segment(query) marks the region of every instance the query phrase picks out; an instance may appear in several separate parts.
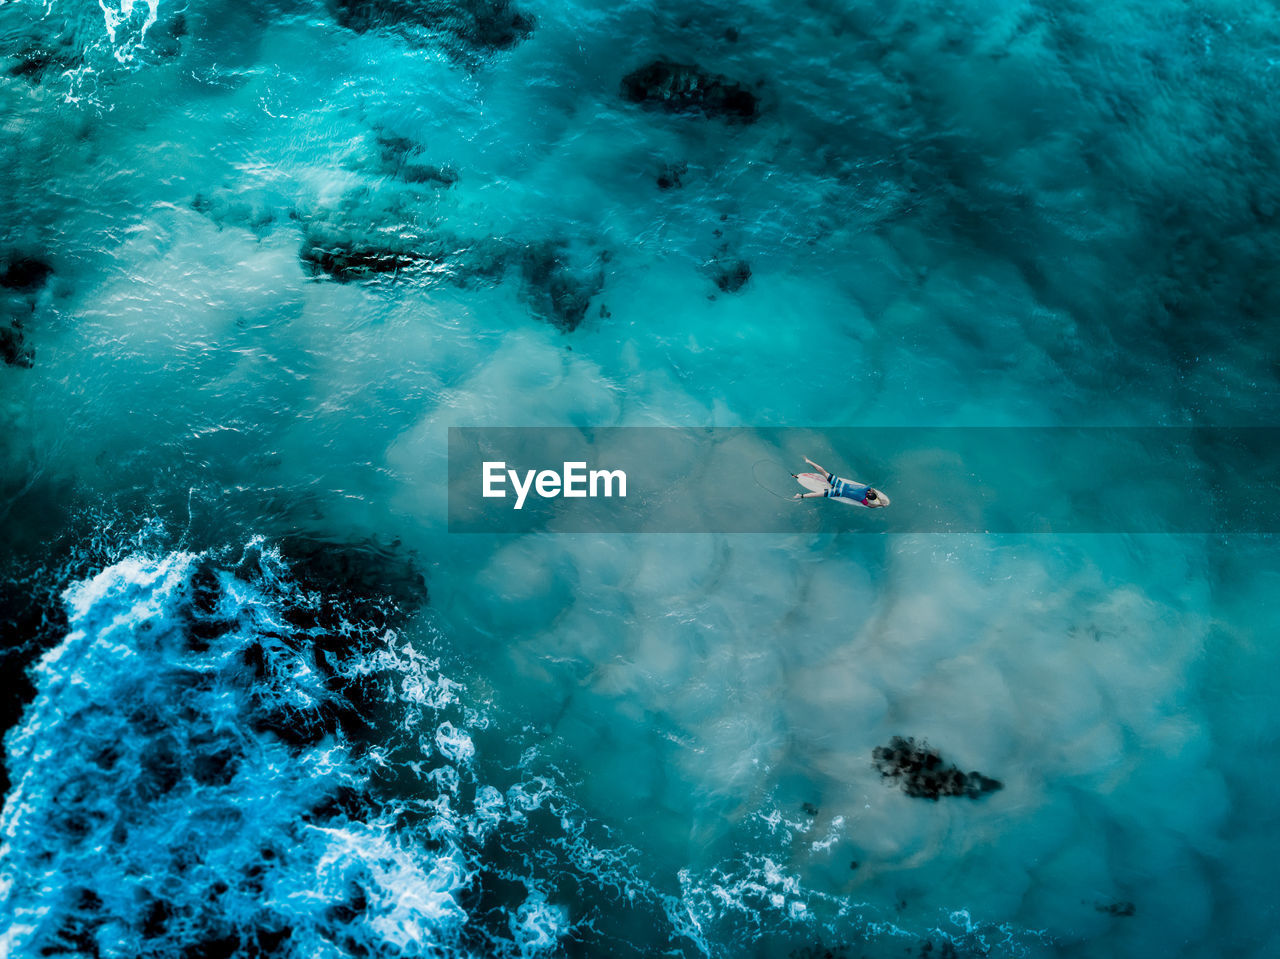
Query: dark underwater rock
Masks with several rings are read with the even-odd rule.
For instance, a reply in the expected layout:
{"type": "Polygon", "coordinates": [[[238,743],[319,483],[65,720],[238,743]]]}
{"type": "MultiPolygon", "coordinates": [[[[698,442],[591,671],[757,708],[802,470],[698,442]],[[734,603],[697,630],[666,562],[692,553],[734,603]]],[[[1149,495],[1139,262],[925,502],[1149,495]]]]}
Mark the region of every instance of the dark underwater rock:
{"type": "Polygon", "coordinates": [[[0,326],[0,361],[7,365],[25,368],[31,368],[33,364],[34,353],[32,349],[26,346],[20,323],[14,320],[10,326],[0,326]]]}
{"type": "Polygon", "coordinates": [[[629,102],[658,107],[668,112],[720,118],[736,122],[753,122],[759,113],[759,99],[746,87],[726,77],[709,73],[697,66],[659,59],[625,76],[622,81],[622,94],[629,102]]]}
{"type": "Polygon", "coordinates": [[[481,241],[470,247],[459,257],[453,279],[463,285],[476,280],[497,283],[513,272],[520,282],[522,296],[533,314],[566,332],[576,329],[585,318],[592,300],[604,289],[603,262],[609,258],[608,251],[594,250],[590,241],[576,242],[560,238],[523,241],[493,238],[481,241]]]}
{"type": "Polygon", "coordinates": [[[305,816],[306,821],[311,822],[345,819],[352,821],[361,821],[373,805],[373,800],[368,794],[345,784],[339,784],[334,790],[318,802],[305,816]]]}
{"type": "Polygon", "coordinates": [[[79,60],[68,36],[60,40],[66,49],[59,51],[37,46],[31,46],[21,53],[14,55],[15,61],[7,70],[7,74],[12,77],[25,79],[38,86],[49,72],[60,74],[75,67],[79,60]]]}
{"type": "Polygon", "coordinates": [[[36,48],[20,55],[15,63],[7,71],[9,76],[27,78],[37,83],[47,69],[57,64],[50,54],[36,48]]]}
{"type": "Polygon", "coordinates": [[[278,927],[274,928],[265,926],[256,929],[251,940],[256,946],[250,953],[265,956],[282,955],[282,945],[292,934],[292,930],[287,927],[278,927]]]}
{"type": "Polygon", "coordinates": [[[97,930],[108,918],[102,914],[103,901],[97,893],[87,888],[81,888],[75,898],[74,905],[52,935],[52,940],[40,952],[44,955],[55,955],[59,954],[96,956],[100,954],[96,934],[97,930]]]}
{"type": "Polygon", "coordinates": [[[525,294],[536,312],[563,330],[571,331],[577,328],[585,317],[592,298],[600,293],[603,287],[603,271],[593,264],[585,266],[577,264],[571,256],[566,245],[550,240],[525,245],[519,253],[519,268],[525,287],[525,294]]]}
{"type": "Polygon", "coordinates": [[[52,267],[42,260],[32,257],[16,257],[9,262],[0,278],[0,287],[21,292],[29,292],[43,285],[52,273],[52,267]]]}
{"type": "Polygon", "coordinates": [[[189,603],[186,613],[187,626],[184,632],[188,649],[194,652],[204,652],[208,650],[212,641],[237,627],[236,620],[222,617],[219,612],[219,603],[222,595],[220,583],[211,562],[205,561],[198,567],[187,584],[189,603]]]}
{"type": "Polygon", "coordinates": [[[192,209],[207,217],[221,229],[229,226],[246,229],[260,237],[265,236],[277,222],[277,210],[272,208],[270,198],[255,194],[251,191],[238,191],[227,188],[220,188],[208,193],[198,193],[191,201],[192,209]]]}
{"type": "Polygon", "coordinates": [[[28,368],[33,366],[34,351],[25,344],[22,317],[36,310],[36,295],[46,284],[53,273],[52,266],[39,258],[27,256],[16,256],[9,259],[0,273],[0,289],[8,291],[0,301],[0,361],[6,365],[28,368]]]}
{"type": "Polygon", "coordinates": [[[333,0],[336,21],[343,27],[359,32],[382,28],[415,28],[443,34],[470,47],[485,50],[499,50],[511,48],[532,34],[535,23],[531,16],[516,8],[507,0],[351,0],[333,0]]]}
{"type": "Polygon", "coordinates": [[[332,701],[324,701],[303,707],[271,709],[260,703],[249,725],[255,732],[272,734],[285,744],[297,750],[318,745],[327,737],[343,734],[364,733],[368,728],[356,712],[332,701]]]}
{"type": "Polygon", "coordinates": [[[383,629],[401,613],[413,612],[429,600],[425,577],[417,560],[403,551],[398,541],[388,545],[369,539],[354,542],[328,539],[295,533],[279,543],[280,554],[287,562],[292,575],[312,600],[296,613],[306,615],[306,622],[294,622],[294,610],[289,611],[290,621],[305,628],[319,626],[327,630],[340,631],[344,621],[368,621],[383,629]]]}
{"type": "Polygon", "coordinates": [[[953,765],[944,763],[940,755],[922,740],[918,745],[914,739],[894,736],[888,746],[877,747],[873,752],[873,764],[884,778],[899,781],[908,796],[936,801],[941,797],[961,796],[975,800],[1004,787],[1002,783],[977,772],[964,773],[953,765]]]}
{"type": "Polygon", "coordinates": [[[603,264],[609,257],[608,251],[596,248],[593,240],[556,237],[524,240],[502,237],[473,239],[443,234],[415,237],[404,236],[397,226],[344,225],[318,218],[309,224],[298,258],[313,277],[327,277],[343,283],[395,279],[406,273],[415,281],[427,284],[444,282],[459,286],[498,284],[508,277],[519,281],[521,296],[534,315],[567,332],[575,329],[584,321],[593,300],[604,288],[603,264]]]}
{"type": "Polygon", "coordinates": [[[450,187],[459,180],[458,173],[449,165],[438,165],[425,162],[420,146],[407,138],[380,133],[377,140],[382,168],[390,175],[409,183],[423,184],[444,188],[450,187]]]}
{"type": "Polygon", "coordinates": [[[951,940],[943,938],[935,954],[933,940],[925,940],[918,954],[921,959],[958,959],[959,954],[956,946],[951,940]]]}
{"type": "Polygon", "coordinates": [[[1118,917],[1132,917],[1136,912],[1134,903],[1127,901],[1117,901],[1107,904],[1100,904],[1095,907],[1097,911],[1118,917]]]}
{"type": "Polygon", "coordinates": [[[335,904],[326,909],[326,917],[331,921],[343,925],[347,924],[366,911],[369,905],[366,895],[359,885],[353,882],[350,886],[346,901],[335,904]]]}
{"type": "Polygon", "coordinates": [[[849,946],[842,944],[816,944],[793,949],[787,955],[789,959],[852,959],[849,946]]]}
{"type": "Polygon", "coordinates": [[[427,262],[429,258],[424,255],[352,240],[326,241],[310,237],[303,245],[298,257],[314,276],[327,276],[341,283],[359,282],[382,276],[394,276],[427,262]]]}
{"type": "Polygon", "coordinates": [[[153,897],[141,911],[143,935],[149,939],[157,938],[165,933],[171,920],[175,914],[171,904],[165,900],[153,897]]]}
{"type": "Polygon", "coordinates": [[[683,178],[688,172],[687,163],[682,162],[678,163],[669,163],[665,165],[656,178],[656,183],[660,189],[665,189],[679,188],[683,186],[683,178]]]}
{"type": "Polygon", "coordinates": [[[717,261],[713,268],[712,276],[718,288],[723,292],[734,293],[740,291],[746,284],[752,274],[749,263],[741,258],[724,261],[717,261]]]}
{"type": "Polygon", "coordinates": [[[225,748],[211,753],[197,753],[192,761],[192,778],[198,783],[205,786],[226,786],[231,782],[240,764],[240,756],[233,748],[225,748]]]}

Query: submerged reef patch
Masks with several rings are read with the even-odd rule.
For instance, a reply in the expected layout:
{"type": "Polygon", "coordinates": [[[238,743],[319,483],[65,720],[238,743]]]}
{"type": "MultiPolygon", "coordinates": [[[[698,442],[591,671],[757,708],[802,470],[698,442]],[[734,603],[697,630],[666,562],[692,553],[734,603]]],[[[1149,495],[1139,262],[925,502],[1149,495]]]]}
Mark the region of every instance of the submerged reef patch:
{"type": "Polygon", "coordinates": [[[303,620],[293,613],[289,620],[300,626],[322,625],[327,629],[339,629],[343,618],[353,618],[385,628],[395,622],[399,615],[412,612],[427,602],[428,592],[425,576],[415,556],[405,554],[398,540],[386,545],[371,539],[358,542],[337,541],[315,536],[295,534],[282,538],[279,545],[281,555],[288,563],[292,575],[308,596],[303,620]]]}
{"type": "Polygon", "coordinates": [[[34,361],[34,351],[29,347],[25,345],[21,321],[15,319],[9,321],[7,325],[0,325],[0,361],[6,365],[27,368],[32,368],[34,361]]]}
{"type": "Polygon", "coordinates": [[[899,781],[907,795],[936,801],[941,797],[961,796],[975,800],[1004,787],[1001,782],[977,772],[963,773],[956,765],[944,763],[941,756],[924,741],[917,744],[914,738],[894,736],[887,746],[876,747],[873,753],[873,764],[883,778],[899,781]]]}
{"type": "Polygon", "coordinates": [[[592,298],[601,292],[603,285],[603,270],[595,263],[582,265],[570,253],[567,243],[545,240],[523,246],[519,254],[520,273],[524,282],[525,294],[534,311],[562,330],[571,331],[577,328],[584,318],[592,298]]]}
{"type": "Polygon", "coordinates": [[[33,257],[19,256],[9,261],[4,271],[0,276],[0,285],[6,289],[25,292],[30,291],[44,284],[53,271],[51,266],[42,260],[33,257]]]}
{"type": "Polygon", "coordinates": [[[741,291],[752,275],[751,267],[745,259],[732,258],[724,260],[717,260],[712,267],[712,276],[717,286],[722,292],[735,293],[741,291]]]}
{"type": "Polygon", "coordinates": [[[657,107],[671,113],[678,113],[723,119],[735,122],[752,122],[758,117],[759,101],[756,95],[744,85],[726,77],[710,73],[697,66],[659,59],[626,75],[622,81],[622,94],[629,102],[657,107]]]}
{"type": "MultiPolygon", "coordinates": [[[[4,809],[3,871],[14,878],[0,912],[1,947],[17,954],[238,955],[381,955],[413,953],[517,954],[525,933],[506,917],[526,907],[535,880],[520,874],[514,889],[495,895],[494,916],[468,918],[463,906],[482,894],[471,867],[481,843],[507,823],[519,827],[539,803],[476,781],[468,720],[476,717],[458,701],[459,686],[395,633],[350,607],[297,615],[318,602],[304,580],[361,582],[371,574],[363,551],[356,558],[318,559],[319,543],[293,545],[303,576],[255,542],[237,560],[185,553],[127,557],[64,591],[68,633],[32,667],[37,693],[7,740],[14,787],[4,809]],[[399,776],[413,783],[414,815],[407,818],[390,782],[399,776]],[[390,710],[398,720],[371,739],[372,714],[390,710]]],[[[550,910],[546,929],[549,948],[563,932],[562,911],[550,910]]]]}
{"type": "Polygon", "coordinates": [[[420,184],[446,189],[454,185],[459,179],[457,171],[447,164],[432,164],[425,159],[422,146],[408,138],[380,132],[376,139],[378,150],[378,159],[381,170],[387,174],[410,184],[420,184]]]}
{"type": "Polygon", "coordinates": [[[657,187],[664,190],[684,187],[683,178],[688,174],[688,163],[683,161],[666,163],[656,176],[657,187]]]}
{"type": "Polygon", "coordinates": [[[278,213],[265,198],[242,191],[238,192],[228,188],[221,188],[207,193],[198,193],[191,199],[191,208],[213,222],[221,229],[231,226],[246,229],[260,237],[265,236],[276,224],[280,217],[278,213]]]}
{"type": "Polygon", "coordinates": [[[383,245],[352,239],[332,239],[313,233],[308,235],[299,254],[300,261],[309,269],[312,276],[326,276],[342,283],[356,282],[382,276],[395,276],[432,261],[428,255],[393,245],[383,245]]]}
{"type": "Polygon", "coordinates": [[[521,294],[535,316],[568,333],[584,321],[592,300],[604,289],[604,264],[609,252],[580,248],[566,240],[547,238],[526,241],[493,237],[472,241],[441,236],[428,242],[400,236],[386,238],[349,233],[318,224],[308,229],[298,258],[313,277],[332,279],[342,283],[395,279],[431,272],[434,278],[464,287],[474,282],[499,283],[509,274],[519,279],[521,294]]]}
{"type": "Polygon", "coordinates": [[[507,0],[408,0],[404,2],[389,2],[385,0],[334,0],[333,7],[337,23],[358,33],[381,28],[404,30],[426,30],[478,50],[501,50],[511,48],[531,35],[535,25],[533,17],[515,7],[507,0]]]}
{"type": "Polygon", "coordinates": [[[24,317],[35,311],[35,297],[53,274],[53,268],[45,261],[36,257],[18,255],[8,260],[0,274],[0,362],[12,366],[31,368],[34,362],[34,350],[25,343],[24,317]]]}
{"type": "Polygon", "coordinates": [[[33,45],[21,52],[13,55],[13,61],[6,71],[9,76],[26,79],[34,85],[41,85],[47,73],[60,74],[75,67],[77,63],[77,57],[68,37],[62,37],[57,41],[64,49],[54,49],[49,45],[33,45]]]}
{"type": "Polygon", "coordinates": [[[1134,903],[1127,901],[1117,901],[1104,904],[1099,904],[1095,907],[1097,911],[1117,917],[1131,917],[1135,915],[1136,909],[1134,903]]]}

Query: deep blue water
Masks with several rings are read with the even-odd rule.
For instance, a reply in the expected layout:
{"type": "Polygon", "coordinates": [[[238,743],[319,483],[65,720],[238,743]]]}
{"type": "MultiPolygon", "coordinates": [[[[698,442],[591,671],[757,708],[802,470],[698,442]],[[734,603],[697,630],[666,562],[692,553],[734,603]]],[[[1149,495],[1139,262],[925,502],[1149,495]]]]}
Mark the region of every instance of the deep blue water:
{"type": "MultiPolygon", "coordinates": [[[[1236,2],[664,4],[462,0],[127,4],[23,1],[0,5],[0,542],[6,774],[0,828],[0,956],[713,956],[1271,957],[1280,954],[1276,606],[1280,561],[1267,535],[450,536],[445,519],[447,426],[1274,426],[1277,412],[1280,19],[1272,5],[1236,2]],[[884,776],[914,760],[896,736],[1000,787],[931,798],[937,779],[884,776]]],[[[1245,457],[1213,447],[1188,473],[1231,477],[1245,457]]],[[[1097,483],[1136,465],[1097,453],[1097,483]]],[[[1055,463],[1032,456],[1009,470],[1052,473],[1055,463]]]]}

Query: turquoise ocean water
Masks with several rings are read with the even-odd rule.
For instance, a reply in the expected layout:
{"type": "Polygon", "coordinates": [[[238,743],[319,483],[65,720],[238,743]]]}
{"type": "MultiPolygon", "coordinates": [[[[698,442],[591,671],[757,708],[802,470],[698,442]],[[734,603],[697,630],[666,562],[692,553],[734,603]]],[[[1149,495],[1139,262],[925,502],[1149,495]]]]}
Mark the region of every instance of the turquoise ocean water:
{"type": "MultiPolygon", "coordinates": [[[[292,2],[22,0],[0,5],[0,480],[5,778],[0,830],[0,956],[94,956],[1266,957],[1280,955],[1277,654],[1280,560],[1268,535],[449,535],[446,521],[447,427],[510,426],[1271,426],[1276,422],[1280,299],[1280,16],[1270,4],[1233,2],[614,3],[466,0],[292,2]],[[881,775],[893,737],[908,737],[1001,788],[930,800],[881,775]]],[[[1230,478],[1229,447],[1186,468],[1230,478]]],[[[1142,465],[1097,456],[1097,484],[1142,465]]],[[[1040,456],[1007,467],[1041,475],[1055,466],[1040,456]]]]}

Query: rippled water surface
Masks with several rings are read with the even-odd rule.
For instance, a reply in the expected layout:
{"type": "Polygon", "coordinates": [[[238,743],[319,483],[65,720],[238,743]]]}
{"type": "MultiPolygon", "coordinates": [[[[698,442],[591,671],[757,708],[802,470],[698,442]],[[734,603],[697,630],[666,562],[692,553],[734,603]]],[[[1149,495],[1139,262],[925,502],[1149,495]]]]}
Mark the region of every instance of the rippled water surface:
{"type": "MultiPolygon", "coordinates": [[[[1268,535],[449,535],[445,505],[448,426],[1272,426],[1277,412],[1280,19],[1269,5],[1238,2],[653,4],[482,0],[21,3],[0,7],[0,462],[5,788],[0,831],[0,955],[32,956],[734,956],[1265,957],[1280,953],[1277,894],[1276,552],[1268,535]]],[[[1233,450],[1218,446],[1187,473],[1232,477],[1233,450]]],[[[1137,465],[1097,456],[1097,484],[1137,465]]],[[[1009,470],[1054,470],[1038,458],[1009,470]]]]}

